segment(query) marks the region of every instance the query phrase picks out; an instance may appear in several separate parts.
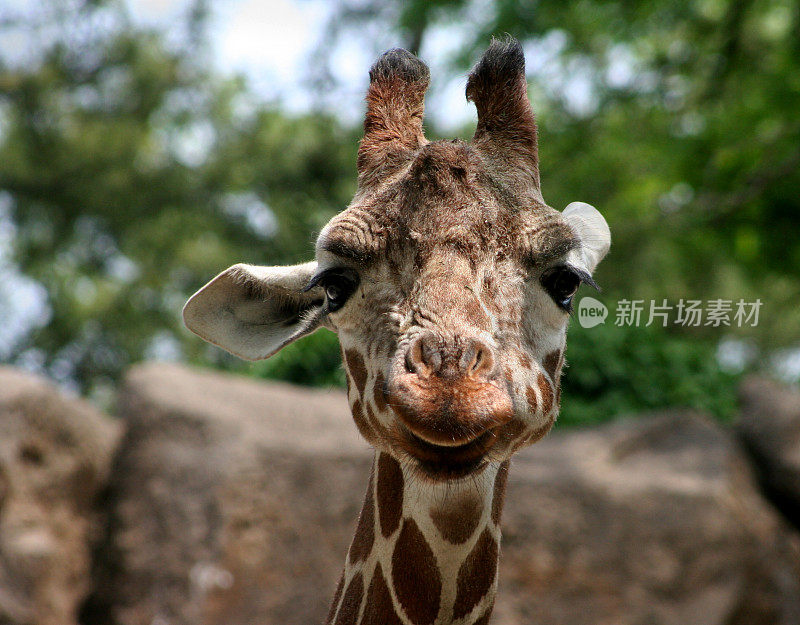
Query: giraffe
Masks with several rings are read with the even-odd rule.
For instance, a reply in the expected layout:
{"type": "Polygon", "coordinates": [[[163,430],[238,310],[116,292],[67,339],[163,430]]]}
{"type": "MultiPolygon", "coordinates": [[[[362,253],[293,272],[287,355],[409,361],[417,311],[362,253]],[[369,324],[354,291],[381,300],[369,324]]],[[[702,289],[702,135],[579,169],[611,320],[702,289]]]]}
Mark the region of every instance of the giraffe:
{"type": "Polygon", "coordinates": [[[364,503],[327,620],[328,625],[479,625],[489,621],[496,593],[501,515],[510,458],[515,451],[544,437],[558,415],[567,323],[574,295],[582,282],[596,287],[591,274],[610,247],[610,233],[604,218],[589,204],[571,203],[562,213],[546,205],[540,189],[536,124],[528,98],[522,46],[510,38],[492,43],[467,79],[466,95],[476,106],[479,121],[472,141],[427,141],[422,126],[424,96],[430,71],[418,58],[400,48],[388,51],[371,67],[364,132],[357,156],[358,188],[350,205],[326,225],[317,238],[314,261],[290,267],[232,266],[199,290],[184,306],[185,325],[204,339],[246,359],[267,358],[286,345],[324,326],[338,333],[348,385],[348,398],[357,430],[376,449],[364,503]]]}

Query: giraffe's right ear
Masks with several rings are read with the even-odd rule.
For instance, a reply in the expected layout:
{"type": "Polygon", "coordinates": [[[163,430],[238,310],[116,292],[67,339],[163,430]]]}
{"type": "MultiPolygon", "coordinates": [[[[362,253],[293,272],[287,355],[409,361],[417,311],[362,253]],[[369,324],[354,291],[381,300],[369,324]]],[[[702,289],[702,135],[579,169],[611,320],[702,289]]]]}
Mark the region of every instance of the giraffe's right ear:
{"type": "Polygon", "coordinates": [[[310,262],[300,265],[281,267],[267,267],[239,264],[224,271],[194,294],[187,302],[183,310],[184,323],[190,330],[209,342],[247,360],[257,360],[269,357],[291,342],[316,330],[321,326],[326,315],[324,293],[321,287],[306,288],[316,271],[317,262],[310,262]]]}

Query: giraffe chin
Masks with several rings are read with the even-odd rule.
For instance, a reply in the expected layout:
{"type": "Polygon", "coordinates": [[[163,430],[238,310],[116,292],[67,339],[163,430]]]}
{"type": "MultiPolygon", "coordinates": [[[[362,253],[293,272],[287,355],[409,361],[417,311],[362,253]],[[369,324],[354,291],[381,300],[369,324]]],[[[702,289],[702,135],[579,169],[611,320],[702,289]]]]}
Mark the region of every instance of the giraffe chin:
{"type": "Polygon", "coordinates": [[[424,476],[437,481],[460,479],[482,471],[488,463],[488,456],[497,439],[496,434],[491,429],[485,431],[469,442],[458,446],[449,445],[445,446],[432,443],[422,438],[403,425],[398,424],[395,442],[406,456],[410,457],[416,466],[424,476]]]}

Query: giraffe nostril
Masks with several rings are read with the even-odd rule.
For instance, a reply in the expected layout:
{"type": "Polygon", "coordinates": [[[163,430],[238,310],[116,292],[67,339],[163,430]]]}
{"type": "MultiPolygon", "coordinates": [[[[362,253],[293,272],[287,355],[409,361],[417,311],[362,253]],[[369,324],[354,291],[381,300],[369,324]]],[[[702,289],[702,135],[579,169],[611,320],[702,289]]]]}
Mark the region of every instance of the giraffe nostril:
{"type": "Polygon", "coordinates": [[[430,358],[426,358],[426,351],[424,338],[420,336],[413,340],[409,348],[406,353],[405,362],[406,370],[410,373],[415,373],[419,376],[429,372],[430,364],[430,358]]]}
{"type": "Polygon", "coordinates": [[[455,379],[459,377],[488,378],[494,373],[496,361],[493,350],[487,343],[475,338],[454,340],[450,342],[444,342],[433,334],[422,334],[411,342],[405,354],[404,365],[407,373],[415,374],[421,377],[438,376],[455,379]]]}
{"type": "Polygon", "coordinates": [[[495,359],[492,348],[485,343],[477,339],[473,339],[465,350],[464,355],[464,369],[468,375],[475,376],[484,376],[488,377],[494,371],[495,365],[495,359]]]}

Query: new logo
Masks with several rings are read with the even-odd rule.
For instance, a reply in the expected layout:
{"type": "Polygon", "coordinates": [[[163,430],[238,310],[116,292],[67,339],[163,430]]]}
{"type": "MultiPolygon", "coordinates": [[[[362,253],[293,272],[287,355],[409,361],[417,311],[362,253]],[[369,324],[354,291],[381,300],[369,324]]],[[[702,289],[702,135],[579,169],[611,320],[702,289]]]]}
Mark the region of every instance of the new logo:
{"type": "Polygon", "coordinates": [[[586,296],[581,299],[578,306],[578,320],[581,326],[585,328],[591,328],[604,323],[608,315],[608,309],[603,303],[591,297],[586,296]]]}

